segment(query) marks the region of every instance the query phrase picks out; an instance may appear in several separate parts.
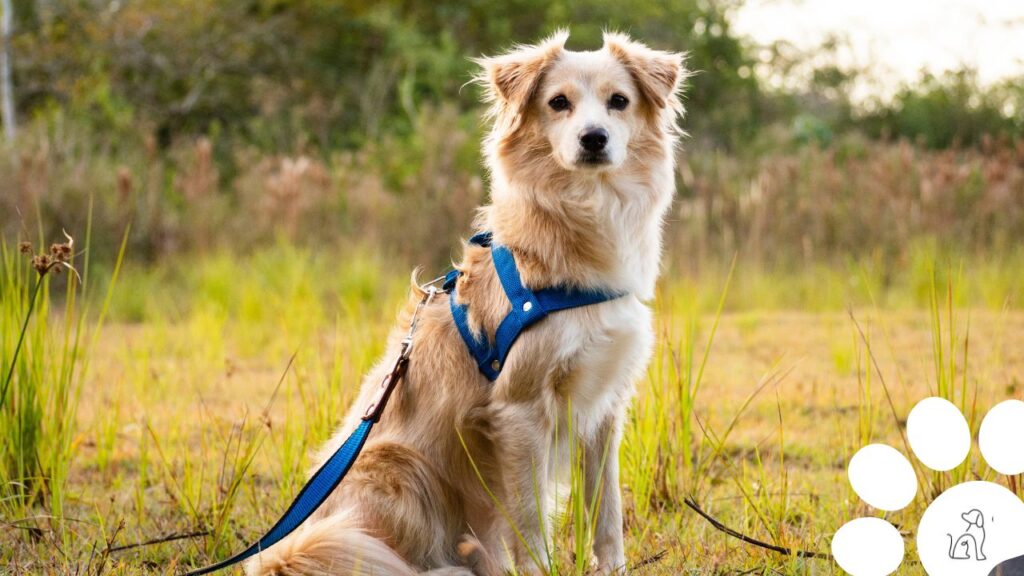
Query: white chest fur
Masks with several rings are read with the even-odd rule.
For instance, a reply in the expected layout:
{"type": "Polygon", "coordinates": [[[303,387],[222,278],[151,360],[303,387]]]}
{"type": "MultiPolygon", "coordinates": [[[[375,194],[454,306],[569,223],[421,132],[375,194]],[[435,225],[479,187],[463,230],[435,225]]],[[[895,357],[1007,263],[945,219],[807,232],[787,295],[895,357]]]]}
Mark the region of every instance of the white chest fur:
{"type": "Polygon", "coordinates": [[[587,436],[611,414],[626,405],[632,393],[634,382],[641,377],[650,355],[654,339],[650,309],[631,295],[596,306],[560,324],[558,360],[568,367],[568,377],[560,384],[555,396],[562,405],[558,407],[561,415],[567,415],[567,409],[571,404],[575,431],[582,436],[587,436]]]}

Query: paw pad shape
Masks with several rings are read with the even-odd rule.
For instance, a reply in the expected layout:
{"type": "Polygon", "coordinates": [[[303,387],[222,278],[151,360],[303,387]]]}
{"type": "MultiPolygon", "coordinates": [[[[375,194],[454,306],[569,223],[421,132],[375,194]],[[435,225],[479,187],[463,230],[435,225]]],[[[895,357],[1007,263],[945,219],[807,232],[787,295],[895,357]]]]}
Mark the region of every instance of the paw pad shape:
{"type": "MultiPolygon", "coordinates": [[[[1000,484],[984,481],[971,481],[955,485],[942,493],[926,508],[917,528],[917,550],[922,565],[929,576],[986,576],[1005,561],[1024,555],[1024,502],[1000,484]]],[[[914,455],[926,468],[940,472],[952,470],[964,462],[971,450],[971,434],[965,418],[956,406],[946,400],[932,397],[919,402],[908,415],[907,437],[914,455]]],[[[860,498],[873,507],[883,511],[901,510],[912,503],[917,493],[917,476],[913,466],[901,452],[885,444],[871,444],[860,449],[850,461],[848,471],[851,486],[860,498]]],[[[895,572],[903,561],[905,544],[897,529],[883,518],[856,518],[842,526],[832,538],[832,552],[839,566],[853,576],[883,576],[895,572]]],[[[979,448],[989,467],[1002,475],[1024,474],[1024,401],[1008,400],[993,407],[982,422],[979,433],[979,448]]]]}

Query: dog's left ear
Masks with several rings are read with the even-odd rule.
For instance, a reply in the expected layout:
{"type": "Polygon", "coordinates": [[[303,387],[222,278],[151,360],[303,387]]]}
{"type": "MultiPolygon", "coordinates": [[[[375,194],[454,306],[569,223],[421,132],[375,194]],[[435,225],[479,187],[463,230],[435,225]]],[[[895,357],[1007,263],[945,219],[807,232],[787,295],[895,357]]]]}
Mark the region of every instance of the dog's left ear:
{"type": "Polygon", "coordinates": [[[487,90],[486,99],[495,103],[517,116],[523,113],[536,91],[543,73],[560,55],[568,38],[568,31],[560,30],[536,45],[520,46],[508,53],[500,56],[475,59],[474,61],[482,67],[482,73],[477,79],[487,90]]]}
{"type": "Polygon", "coordinates": [[[633,77],[642,95],[654,106],[659,109],[669,107],[679,111],[682,107],[677,94],[684,79],[688,76],[683,65],[685,55],[652,49],[620,33],[605,32],[603,36],[605,49],[614,57],[625,65],[633,77]]]}

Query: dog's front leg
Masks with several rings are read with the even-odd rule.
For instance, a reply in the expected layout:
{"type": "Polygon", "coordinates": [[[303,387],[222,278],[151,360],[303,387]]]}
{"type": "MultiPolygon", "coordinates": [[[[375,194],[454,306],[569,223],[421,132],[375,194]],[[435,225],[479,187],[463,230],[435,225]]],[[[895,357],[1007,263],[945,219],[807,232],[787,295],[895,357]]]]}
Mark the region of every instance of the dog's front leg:
{"type": "Polygon", "coordinates": [[[625,563],[621,496],[619,482],[619,447],[621,440],[621,430],[624,413],[614,413],[607,416],[593,436],[585,440],[585,460],[584,464],[586,497],[586,503],[597,502],[598,509],[590,513],[595,514],[593,548],[597,563],[597,573],[604,575],[619,573],[625,573],[625,563]],[[595,501],[595,494],[600,491],[599,499],[595,501]]]}
{"type": "Polygon", "coordinates": [[[510,535],[517,565],[534,574],[546,574],[550,566],[547,541],[548,503],[547,492],[550,447],[552,430],[551,418],[541,402],[536,401],[495,402],[492,423],[502,482],[503,503],[512,521],[514,530],[510,535]]]}

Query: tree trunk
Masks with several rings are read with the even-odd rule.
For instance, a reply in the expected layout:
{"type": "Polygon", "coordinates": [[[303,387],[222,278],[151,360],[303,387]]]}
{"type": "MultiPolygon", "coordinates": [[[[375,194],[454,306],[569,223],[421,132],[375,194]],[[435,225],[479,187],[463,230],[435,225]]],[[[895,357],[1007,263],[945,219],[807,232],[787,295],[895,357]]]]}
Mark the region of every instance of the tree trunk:
{"type": "Polygon", "coordinates": [[[3,121],[5,135],[8,142],[13,142],[16,134],[13,87],[11,75],[11,35],[13,16],[13,10],[11,0],[0,0],[0,111],[3,121]]]}

